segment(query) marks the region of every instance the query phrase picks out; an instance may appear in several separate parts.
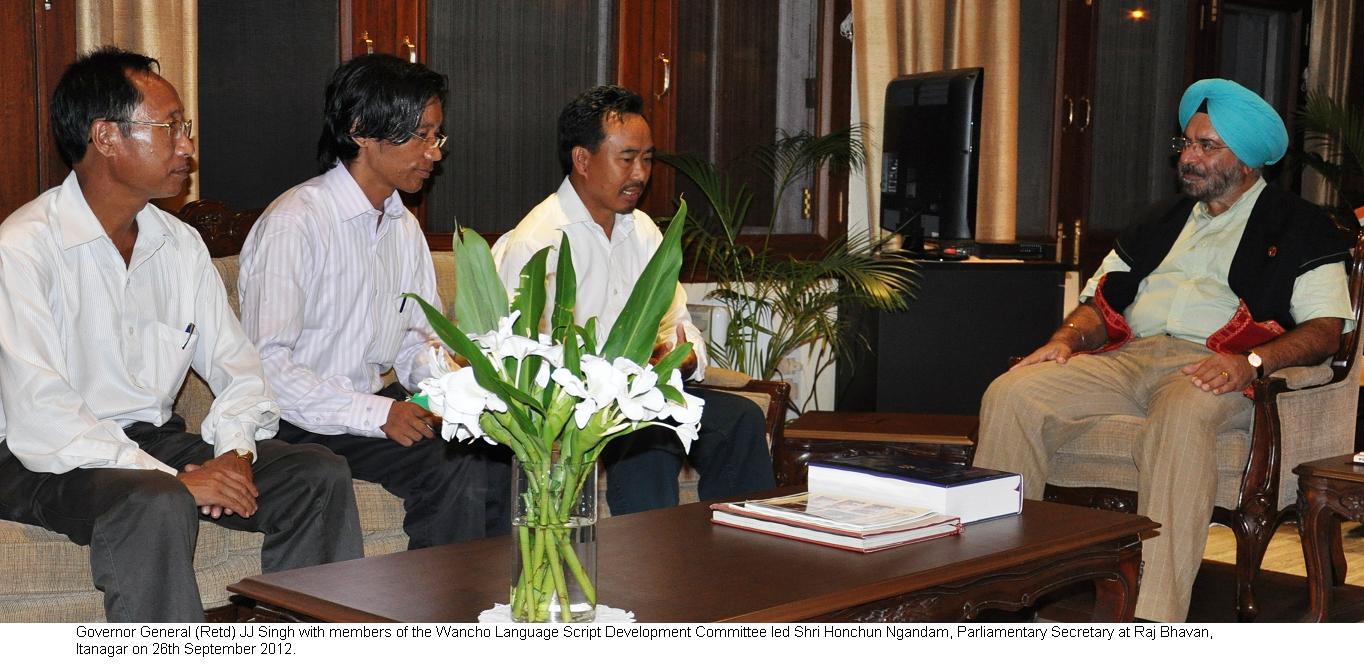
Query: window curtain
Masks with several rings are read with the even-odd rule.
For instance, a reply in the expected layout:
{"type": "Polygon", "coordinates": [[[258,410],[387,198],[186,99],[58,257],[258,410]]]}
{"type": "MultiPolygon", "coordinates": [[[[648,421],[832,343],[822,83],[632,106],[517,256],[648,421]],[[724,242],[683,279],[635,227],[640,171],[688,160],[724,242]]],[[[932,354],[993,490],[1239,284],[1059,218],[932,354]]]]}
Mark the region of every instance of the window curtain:
{"type": "Polygon", "coordinates": [[[989,242],[1007,242],[1015,239],[1020,0],[853,0],[853,25],[857,96],[861,122],[867,123],[869,144],[866,174],[870,223],[874,234],[879,220],[881,165],[880,155],[885,87],[895,77],[908,74],[971,67],[985,67],[985,80],[976,224],[976,239],[989,242]]]}
{"type": "MultiPolygon", "coordinates": [[[[1353,27],[1355,20],[1355,0],[1314,0],[1312,9],[1307,86],[1309,90],[1324,94],[1335,100],[1347,100],[1353,27]]],[[[1303,169],[1302,194],[1307,200],[1322,204],[1336,204],[1338,196],[1321,176],[1311,169],[1303,169]]],[[[1329,155],[1337,149],[1329,143],[1320,147],[1329,155]]]]}
{"type": "MultiPolygon", "coordinates": [[[[197,0],[77,0],[77,18],[76,35],[78,52],[85,53],[108,44],[145,54],[160,61],[160,75],[176,87],[185,108],[185,118],[195,121],[194,133],[196,141],[202,129],[198,121],[197,105],[198,53],[198,35],[197,0]]],[[[197,170],[191,176],[186,194],[159,202],[166,210],[178,210],[184,203],[198,198],[199,185],[197,170]]]]}

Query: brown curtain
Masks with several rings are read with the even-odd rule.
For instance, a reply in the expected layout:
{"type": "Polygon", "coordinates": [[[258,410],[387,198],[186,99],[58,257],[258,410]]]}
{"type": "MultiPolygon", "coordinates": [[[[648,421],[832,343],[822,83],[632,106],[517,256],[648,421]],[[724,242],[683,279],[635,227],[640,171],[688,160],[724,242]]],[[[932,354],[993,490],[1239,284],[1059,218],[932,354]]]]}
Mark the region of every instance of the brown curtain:
{"type": "MultiPolygon", "coordinates": [[[[1347,100],[1352,36],[1355,19],[1355,0],[1313,0],[1307,84],[1309,89],[1315,92],[1322,93],[1335,100],[1347,100]]],[[[1302,193],[1307,200],[1322,204],[1334,204],[1338,198],[1327,182],[1311,169],[1304,169],[1303,174],[1302,193]]],[[[1323,147],[1329,155],[1332,149],[1329,144],[1323,147]]]]}
{"type": "MultiPolygon", "coordinates": [[[[77,0],[77,47],[83,54],[104,45],[112,45],[146,54],[160,61],[160,74],[177,89],[185,108],[186,118],[195,120],[194,132],[196,140],[204,128],[197,121],[198,36],[197,0],[77,0]]],[[[183,196],[161,202],[166,209],[177,210],[184,202],[198,199],[199,184],[197,171],[191,176],[187,193],[183,196]]]]}
{"type": "Polygon", "coordinates": [[[976,238],[985,241],[1012,241],[1015,235],[1020,0],[853,0],[853,34],[860,121],[869,125],[869,150],[866,172],[869,217],[875,218],[879,210],[881,126],[885,87],[893,78],[907,74],[970,67],[986,68],[976,224],[976,238]]]}

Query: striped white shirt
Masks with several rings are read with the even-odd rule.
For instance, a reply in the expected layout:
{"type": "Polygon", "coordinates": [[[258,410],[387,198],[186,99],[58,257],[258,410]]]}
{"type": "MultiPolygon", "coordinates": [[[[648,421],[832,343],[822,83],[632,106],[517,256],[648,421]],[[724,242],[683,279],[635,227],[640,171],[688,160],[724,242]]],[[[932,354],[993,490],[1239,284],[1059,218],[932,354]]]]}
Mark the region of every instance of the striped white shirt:
{"type": "Polygon", "coordinates": [[[279,412],[262,375],[259,359],[229,307],[223,283],[198,233],[181,221],[149,204],[136,214],[138,232],[129,264],[124,260],[87,203],[74,172],[62,183],[16,211],[0,226],[0,350],[0,436],[27,470],[59,474],[77,468],[157,469],[175,475],[175,470],[140,449],[121,429],[139,421],[161,426],[170,418],[175,398],[191,366],[210,386],[216,397],[201,427],[201,436],[218,455],[239,448],[255,451],[255,440],[275,435],[279,412]]]}
{"type": "Polygon", "coordinates": [[[394,367],[403,386],[412,387],[430,375],[428,346],[439,343],[416,302],[402,300],[401,293],[415,292],[440,309],[431,255],[422,231],[395,191],[385,202],[383,212],[375,210],[346,168],[340,165],[283,193],[261,216],[246,239],[240,258],[239,290],[243,328],[259,348],[266,377],[279,398],[282,418],[318,434],[351,434],[380,437],[393,400],[374,394],[384,386],[379,376],[394,367]]]}

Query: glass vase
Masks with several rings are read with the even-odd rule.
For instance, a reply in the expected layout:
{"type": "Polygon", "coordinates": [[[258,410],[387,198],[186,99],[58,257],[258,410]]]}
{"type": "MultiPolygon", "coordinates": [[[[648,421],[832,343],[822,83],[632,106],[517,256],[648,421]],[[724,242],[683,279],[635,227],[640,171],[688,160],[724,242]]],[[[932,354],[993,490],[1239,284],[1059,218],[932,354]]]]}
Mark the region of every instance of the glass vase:
{"type": "Polygon", "coordinates": [[[515,509],[513,515],[514,556],[515,568],[510,592],[513,621],[564,623],[594,621],[597,600],[596,579],[597,463],[549,461],[527,462],[518,460],[513,464],[515,509]]]}

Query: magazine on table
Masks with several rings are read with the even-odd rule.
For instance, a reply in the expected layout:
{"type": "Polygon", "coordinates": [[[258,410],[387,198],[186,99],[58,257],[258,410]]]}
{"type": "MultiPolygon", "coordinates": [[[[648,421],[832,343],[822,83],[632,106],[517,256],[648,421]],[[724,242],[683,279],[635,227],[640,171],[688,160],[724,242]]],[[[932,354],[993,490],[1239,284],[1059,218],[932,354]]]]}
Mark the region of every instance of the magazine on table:
{"type": "Polygon", "coordinates": [[[929,539],[956,534],[960,531],[960,519],[915,507],[895,506],[846,497],[801,493],[794,495],[758,500],[713,504],[712,522],[724,525],[862,552],[869,552],[929,539]]]}

